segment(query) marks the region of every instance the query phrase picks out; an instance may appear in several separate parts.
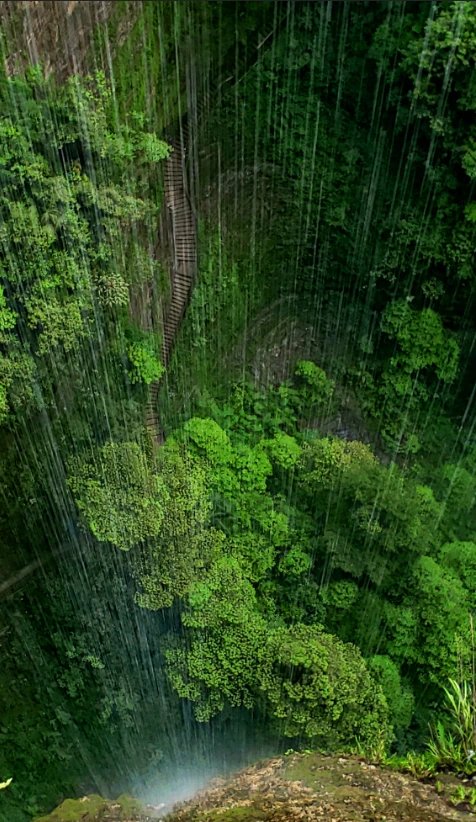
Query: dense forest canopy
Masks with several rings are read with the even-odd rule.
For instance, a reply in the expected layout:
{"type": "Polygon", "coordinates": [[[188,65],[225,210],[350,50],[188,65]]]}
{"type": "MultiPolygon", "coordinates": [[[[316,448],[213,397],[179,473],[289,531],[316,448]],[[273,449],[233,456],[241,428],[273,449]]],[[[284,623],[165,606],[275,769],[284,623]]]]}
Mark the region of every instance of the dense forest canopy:
{"type": "MultiPolygon", "coordinates": [[[[83,69],[56,80],[41,61],[14,71],[16,15],[3,20],[0,125],[0,525],[0,784],[0,819],[24,822],[85,787],[123,786],[161,771],[179,746],[194,745],[203,727],[224,738],[235,721],[275,746],[307,744],[323,750],[423,751],[436,727],[447,741],[452,730],[447,697],[454,685],[467,700],[474,683],[473,613],[476,606],[476,416],[474,407],[476,247],[476,5],[471,2],[181,2],[116,3],[108,21],[93,28],[83,69]],[[199,262],[166,362],[163,353],[181,277],[171,168],[181,167],[187,184],[186,208],[199,262]]],[[[454,745],[467,762],[467,737],[454,745]]]]}

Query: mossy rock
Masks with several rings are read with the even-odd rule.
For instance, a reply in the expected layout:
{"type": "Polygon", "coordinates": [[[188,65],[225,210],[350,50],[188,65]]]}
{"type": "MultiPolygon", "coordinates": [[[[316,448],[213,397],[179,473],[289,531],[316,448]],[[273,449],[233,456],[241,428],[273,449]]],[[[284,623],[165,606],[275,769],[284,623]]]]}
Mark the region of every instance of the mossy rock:
{"type": "Polygon", "coordinates": [[[128,819],[135,816],[137,817],[144,812],[144,804],[141,802],[126,794],[121,794],[118,798],[112,805],[115,806],[120,806],[119,815],[119,819],[128,819]]]}
{"type": "Polygon", "coordinates": [[[108,803],[101,796],[92,794],[79,799],[67,799],[50,814],[42,817],[35,820],[35,822],[95,822],[95,820],[102,818],[98,815],[108,809],[108,803]]]}
{"type": "Polygon", "coordinates": [[[223,810],[213,811],[199,816],[198,819],[204,822],[263,822],[267,817],[267,812],[258,805],[256,805],[240,807],[240,806],[223,810]]]}
{"type": "Polygon", "coordinates": [[[91,795],[78,799],[67,799],[50,814],[34,820],[36,822],[101,822],[107,814],[107,820],[140,820],[144,808],[143,803],[123,793],[116,801],[105,800],[100,795],[91,795]]]}

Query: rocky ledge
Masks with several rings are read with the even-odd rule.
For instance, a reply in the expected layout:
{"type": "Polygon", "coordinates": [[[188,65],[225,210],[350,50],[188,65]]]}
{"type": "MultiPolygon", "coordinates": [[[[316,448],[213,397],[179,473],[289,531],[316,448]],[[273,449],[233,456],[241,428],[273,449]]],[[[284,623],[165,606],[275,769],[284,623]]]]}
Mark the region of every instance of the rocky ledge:
{"type": "Polygon", "coordinates": [[[330,822],[443,822],[447,820],[469,820],[471,807],[465,796],[470,796],[471,789],[452,777],[441,776],[436,784],[426,784],[409,775],[382,768],[354,758],[308,754],[294,754],[256,764],[226,779],[216,779],[191,799],[168,809],[158,806],[143,806],[127,797],[120,797],[115,803],[96,797],[85,797],[81,800],[68,800],[55,811],[37,822],[105,822],[112,820],[127,822],[145,822],[165,816],[167,822],[277,822],[310,822],[315,819],[330,822]]]}

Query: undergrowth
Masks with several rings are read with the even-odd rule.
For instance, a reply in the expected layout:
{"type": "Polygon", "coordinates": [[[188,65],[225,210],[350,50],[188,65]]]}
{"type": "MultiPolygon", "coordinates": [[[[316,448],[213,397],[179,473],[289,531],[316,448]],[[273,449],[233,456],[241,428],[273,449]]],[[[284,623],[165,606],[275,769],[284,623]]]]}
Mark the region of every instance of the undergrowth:
{"type": "MultiPolygon", "coordinates": [[[[430,736],[423,752],[408,751],[405,755],[390,754],[386,749],[386,743],[383,736],[370,748],[357,739],[353,745],[340,752],[344,755],[358,757],[379,766],[410,773],[418,779],[435,778],[439,772],[446,771],[469,777],[476,774],[476,756],[475,752],[476,728],[476,693],[473,685],[467,682],[459,683],[450,678],[449,687],[444,689],[446,698],[445,715],[429,728],[430,736]]],[[[466,802],[472,806],[476,804],[476,788],[466,789],[462,786],[451,799],[455,802],[466,802]]],[[[305,756],[314,753],[327,753],[323,751],[313,751],[309,749],[298,751],[291,748],[284,754],[305,756]]],[[[437,779],[436,786],[440,785],[437,779]]]]}

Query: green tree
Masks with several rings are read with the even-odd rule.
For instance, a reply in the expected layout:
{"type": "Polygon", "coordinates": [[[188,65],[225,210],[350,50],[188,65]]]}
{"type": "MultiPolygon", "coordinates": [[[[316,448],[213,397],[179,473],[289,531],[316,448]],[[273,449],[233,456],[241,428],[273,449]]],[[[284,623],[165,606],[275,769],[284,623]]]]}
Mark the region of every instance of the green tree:
{"type": "Polygon", "coordinates": [[[72,460],[68,483],[76,500],[76,504],[96,538],[101,541],[107,541],[123,550],[127,550],[150,537],[156,537],[160,533],[165,511],[165,506],[170,494],[161,475],[153,472],[140,446],[134,443],[118,444],[111,442],[98,451],[93,458],[72,460]]]}
{"type": "Polygon", "coordinates": [[[0,89],[2,112],[0,119],[0,149],[2,181],[0,251],[2,290],[0,301],[0,411],[5,421],[16,409],[28,410],[28,403],[42,404],[55,394],[62,379],[74,383],[71,369],[67,367],[68,354],[76,358],[87,355],[87,341],[104,334],[104,326],[115,334],[115,314],[128,304],[129,292],[144,275],[135,263],[138,233],[152,227],[157,211],[144,175],[147,171],[153,187],[154,167],[167,157],[169,149],[132,114],[122,125],[114,120],[112,92],[101,73],[83,80],[74,76],[61,88],[43,80],[39,69],[34,69],[23,79],[1,80],[0,89]]]}
{"type": "Polygon", "coordinates": [[[373,746],[380,738],[387,743],[391,733],[386,700],[379,686],[375,684],[358,649],[351,645],[346,645],[317,626],[296,625],[270,632],[260,660],[259,671],[260,686],[270,703],[273,715],[280,720],[284,733],[288,736],[304,735],[321,743],[337,747],[359,738],[365,746],[373,746]]]}
{"type": "Polygon", "coordinates": [[[366,744],[375,744],[381,736],[387,741],[391,733],[386,702],[379,686],[375,685],[358,650],[323,632],[321,628],[301,625],[270,630],[262,616],[257,610],[254,589],[244,577],[236,560],[223,559],[213,567],[205,579],[193,587],[189,596],[190,610],[183,617],[184,624],[192,630],[188,643],[178,643],[176,636],[169,639],[172,646],[166,652],[169,675],[179,694],[195,703],[196,716],[204,722],[227,705],[251,707],[264,697],[267,712],[277,723],[281,732],[290,737],[301,735],[328,745],[350,744],[357,736],[366,744]]]}

